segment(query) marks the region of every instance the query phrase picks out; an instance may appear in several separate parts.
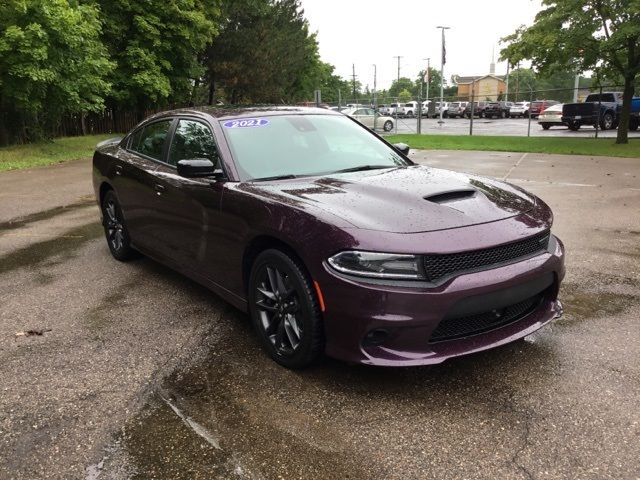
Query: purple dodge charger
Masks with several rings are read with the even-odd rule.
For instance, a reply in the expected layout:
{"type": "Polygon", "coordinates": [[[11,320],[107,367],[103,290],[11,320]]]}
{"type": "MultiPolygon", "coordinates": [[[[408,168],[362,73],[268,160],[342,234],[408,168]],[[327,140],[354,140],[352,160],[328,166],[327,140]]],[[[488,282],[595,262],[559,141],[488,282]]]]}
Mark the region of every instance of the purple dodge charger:
{"type": "Polygon", "coordinates": [[[289,368],[303,368],[325,354],[349,362],[389,366],[426,365],[505,344],[526,336],[561,314],[558,291],[565,272],[563,243],[551,233],[552,212],[542,200],[513,185],[492,179],[417,165],[407,158],[408,146],[391,144],[348,117],[328,110],[289,107],[226,110],[207,108],[164,112],[144,120],[125,137],[100,143],[93,158],[93,182],[109,249],[117,260],[125,261],[143,253],[202,284],[249,315],[262,345],[275,361],[289,368]]]}

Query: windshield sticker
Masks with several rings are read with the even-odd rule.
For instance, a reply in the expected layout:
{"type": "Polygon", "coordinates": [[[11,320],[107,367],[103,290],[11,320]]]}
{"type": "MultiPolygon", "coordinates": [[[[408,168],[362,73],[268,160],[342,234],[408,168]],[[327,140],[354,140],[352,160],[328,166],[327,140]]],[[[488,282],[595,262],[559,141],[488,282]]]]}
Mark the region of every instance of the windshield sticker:
{"type": "Polygon", "coordinates": [[[250,119],[231,120],[224,122],[223,125],[226,128],[238,128],[259,127],[268,125],[269,121],[263,118],[248,118],[250,119]]]}

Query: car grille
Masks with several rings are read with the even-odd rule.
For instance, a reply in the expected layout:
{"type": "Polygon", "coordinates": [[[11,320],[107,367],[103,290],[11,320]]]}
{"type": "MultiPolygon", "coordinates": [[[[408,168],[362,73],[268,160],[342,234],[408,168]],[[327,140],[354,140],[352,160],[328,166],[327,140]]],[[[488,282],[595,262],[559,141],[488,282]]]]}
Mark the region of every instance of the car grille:
{"type": "Polygon", "coordinates": [[[430,282],[462,272],[490,267],[494,265],[511,262],[518,259],[540,253],[547,250],[551,232],[546,231],[520,241],[485,249],[461,253],[424,255],[423,262],[426,277],[430,282]]]}
{"type": "Polygon", "coordinates": [[[433,333],[429,341],[431,343],[455,339],[475,335],[507,325],[523,318],[535,310],[540,304],[544,296],[544,291],[525,300],[506,307],[501,309],[495,309],[487,312],[442,320],[433,333]]]}

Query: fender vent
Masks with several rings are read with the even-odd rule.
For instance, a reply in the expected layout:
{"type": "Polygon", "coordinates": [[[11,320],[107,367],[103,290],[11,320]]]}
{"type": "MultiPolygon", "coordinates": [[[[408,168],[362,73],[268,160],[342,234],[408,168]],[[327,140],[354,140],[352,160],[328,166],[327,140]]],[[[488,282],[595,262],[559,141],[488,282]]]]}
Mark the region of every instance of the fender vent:
{"type": "Polygon", "coordinates": [[[477,191],[469,189],[467,190],[460,190],[445,192],[423,197],[424,199],[434,203],[445,203],[455,201],[462,200],[473,197],[477,191]]]}

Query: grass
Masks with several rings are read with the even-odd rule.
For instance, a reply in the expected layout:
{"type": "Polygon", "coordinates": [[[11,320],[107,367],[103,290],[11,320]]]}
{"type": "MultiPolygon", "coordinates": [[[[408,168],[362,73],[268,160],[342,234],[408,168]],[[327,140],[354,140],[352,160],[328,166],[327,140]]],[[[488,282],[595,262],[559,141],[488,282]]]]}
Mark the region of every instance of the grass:
{"type": "Polygon", "coordinates": [[[438,150],[466,150],[497,151],[584,155],[640,158],[640,139],[630,139],[628,144],[622,145],[615,144],[615,139],[544,137],[483,136],[443,135],[432,135],[401,134],[388,136],[384,139],[392,143],[405,143],[415,149],[438,150]]]}
{"type": "Polygon", "coordinates": [[[0,148],[0,171],[14,170],[55,164],[73,160],[91,157],[97,143],[105,139],[118,136],[112,133],[107,135],[98,135],[58,138],[52,141],[32,144],[11,146],[0,148]]]}
{"type": "MultiPolygon", "coordinates": [[[[414,149],[441,150],[467,150],[498,151],[609,156],[640,158],[640,139],[631,139],[627,145],[616,145],[614,139],[543,137],[479,136],[399,134],[385,137],[392,143],[404,142],[414,149]]],[[[73,160],[91,157],[98,142],[117,135],[115,134],[59,138],[52,141],[33,144],[12,146],[0,148],[0,171],[14,170],[55,164],[73,160]]]]}

